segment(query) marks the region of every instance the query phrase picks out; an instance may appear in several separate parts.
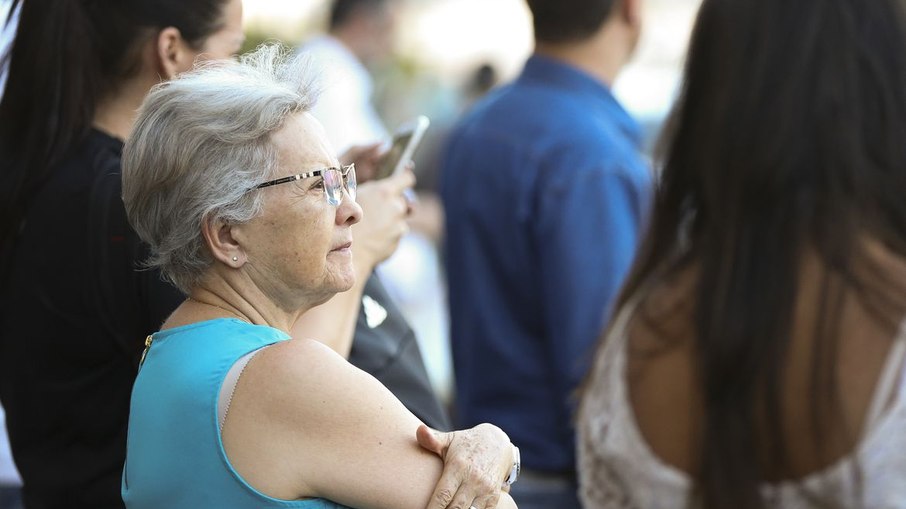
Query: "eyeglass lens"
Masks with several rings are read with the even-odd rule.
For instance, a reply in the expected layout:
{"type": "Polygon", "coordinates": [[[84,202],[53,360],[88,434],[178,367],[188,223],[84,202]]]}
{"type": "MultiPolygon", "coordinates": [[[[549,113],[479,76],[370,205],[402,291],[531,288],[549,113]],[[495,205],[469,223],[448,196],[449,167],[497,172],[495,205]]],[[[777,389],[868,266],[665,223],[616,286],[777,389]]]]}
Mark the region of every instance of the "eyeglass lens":
{"type": "Polygon", "coordinates": [[[338,206],[342,201],[342,193],[343,187],[345,187],[351,199],[355,201],[356,193],[356,180],[354,167],[348,167],[342,170],[333,168],[324,170],[322,176],[327,197],[328,202],[334,206],[338,206]],[[346,171],[345,177],[341,172],[346,171]]]}

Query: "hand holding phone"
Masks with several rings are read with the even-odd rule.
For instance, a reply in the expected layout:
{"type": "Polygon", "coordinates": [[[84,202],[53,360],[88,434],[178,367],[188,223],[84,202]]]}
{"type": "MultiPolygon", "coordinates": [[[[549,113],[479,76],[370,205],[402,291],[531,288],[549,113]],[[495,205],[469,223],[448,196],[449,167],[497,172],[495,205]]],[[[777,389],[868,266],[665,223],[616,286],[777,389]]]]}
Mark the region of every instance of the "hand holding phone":
{"type": "Polygon", "coordinates": [[[411,160],[417,147],[430,123],[427,117],[419,116],[401,125],[394,133],[390,148],[383,158],[379,165],[375,178],[379,179],[398,174],[404,170],[411,160]]]}

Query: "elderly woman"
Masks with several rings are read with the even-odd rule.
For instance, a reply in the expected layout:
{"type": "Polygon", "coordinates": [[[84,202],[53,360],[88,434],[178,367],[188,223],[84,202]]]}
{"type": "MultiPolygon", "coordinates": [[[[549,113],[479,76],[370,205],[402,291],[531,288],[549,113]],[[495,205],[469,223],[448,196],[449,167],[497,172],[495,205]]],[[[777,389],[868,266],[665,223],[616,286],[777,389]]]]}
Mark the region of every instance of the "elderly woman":
{"type": "MultiPolygon", "coordinates": [[[[133,392],[122,494],[129,508],[272,507],[424,508],[428,504],[444,466],[437,456],[418,447],[414,436],[421,423],[378,382],[317,341],[288,335],[301,314],[353,286],[352,228],[360,219],[354,166],[340,167],[319,125],[308,112],[313,100],[304,69],[297,61],[284,62],[277,47],[263,47],[241,61],[208,66],[156,88],[147,99],[124,152],[123,195],[130,223],[153,250],[150,263],[190,296],[146,342],[146,352],[133,392]]],[[[514,506],[508,495],[496,493],[464,502],[477,508],[514,506]]],[[[498,462],[494,476],[506,477],[509,466],[498,462]]]]}

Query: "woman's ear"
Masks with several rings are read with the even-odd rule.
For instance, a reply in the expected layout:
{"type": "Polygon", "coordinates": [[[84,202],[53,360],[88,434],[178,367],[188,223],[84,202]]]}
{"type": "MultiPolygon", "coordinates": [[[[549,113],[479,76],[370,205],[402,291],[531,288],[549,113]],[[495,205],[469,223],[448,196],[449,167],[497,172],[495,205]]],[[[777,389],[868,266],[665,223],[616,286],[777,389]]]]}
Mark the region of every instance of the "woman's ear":
{"type": "Polygon", "coordinates": [[[179,73],[184,72],[190,69],[194,63],[195,53],[181,36],[181,32],[176,27],[166,27],[158,33],[155,47],[158,64],[158,71],[162,79],[167,80],[171,79],[179,73]]]}
{"type": "Polygon", "coordinates": [[[636,28],[641,25],[643,15],[642,11],[643,7],[643,0],[622,0],[623,15],[626,22],[629,26],[636,28]]]}
{"type": "Polygon", "coordinates": [[[246,260],[244,251],[233,234],[233,230],[232,226],[220,220],[204,220],[202,227],[202,231],[206,244],[214,259],[232,268],[237,269],[241,268],[245,264],[246,260]]]}

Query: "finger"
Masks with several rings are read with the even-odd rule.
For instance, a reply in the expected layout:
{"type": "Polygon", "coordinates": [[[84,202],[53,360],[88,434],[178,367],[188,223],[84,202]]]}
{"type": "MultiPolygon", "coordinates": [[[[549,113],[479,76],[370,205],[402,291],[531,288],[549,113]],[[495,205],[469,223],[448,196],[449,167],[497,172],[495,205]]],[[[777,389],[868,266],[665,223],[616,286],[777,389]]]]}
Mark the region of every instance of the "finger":
{"type": "MultiPolygon", "coordinates": [[[[501,484],[494,478],[495,476],[472,469],[469,475],[464,478],[459,488],[459,492],[463,495],[462,500],[471,501],[470,506],[475,507],[476,509],[495,508],[501,492],[501,484]]],[[[469,507],[469,505],[465,505],[462,507],[469,507]]]]}
{"type": "Polygon", "coordinates": [[[465,509],[473,507],[473,503],[475,499],[473,494],[463,489],[463,485],[460,485],[451,502],[448,506],[449,509],[461,508],[465,509]]]}
{"type": "MultiPolygon", "coordinates": [[[[457,507],[453,505],[455,498],[458,485],[446,474],[441,477],[431,497],[427,509],[445,509],[449,507],[457,507]]],[[[459,507],[469,507],[460,505],[459,507]]]]}
{"type": "Polygon", "coordinates": [[[376,145],[372,144],[366,145],[355,145],[350,147],[342,154],[338,158],[342,164],[348,164],[356,162],[368,151],[376,145]]]}
{"type": "Polygon", "coordinates": [[[416,437],[418,442],[421,447],[436,454],[442,458],[444,457],[449,446],[452,440],[452,434],[448,433],[442,433],[431,429],[423,424],[418,427],[416,433],[416,437]]]}
{"type": "Polygon", "coordinates": [[[373,168],[377,163],[382,155],[381,143],[377,143],[364,147],[355,162],[373,168]]]}
{"type": "Polygon", "coordinates": [[[373,166],[371,167],[365,165],[361,168],[357,167],[356,172],[357,185],[360,186],[366,183],[374,182],[375,181],[374,177],[376,172],[373,166]]]}
{"type": "Polygon", "coordinates": [[[478,509],[496,509],[499,501],[501,490],[495,490],[493,494],[478,497],[473,501],[472,506],[478,509]]]}
{"type": "Polygon", "coordinates": [[[388,182],[389,185],[392,185],[396,192],[401,192],[405,189],[414,186],[416,180],[414,174],[410,171],[404,171],[397,175],[394,175],[384,180],[388,182]]]}
{"type": "Polygon", "coordinates": [[[409,210],[409,205],[407,201],[403,195],[399,195],[394,197],[393,202],[396,214],[394,217],[396,219],[404,219],[408,216],[409,210]]]}
{"type": "Polygon", "coordinates": [[[403,198],[405,202],[406,208],[405,212],[406,216],[410,216],[413,212],[417,202],[417,198],[415,192],[410,188],[408,188],[403,191],[403,198]]]}

